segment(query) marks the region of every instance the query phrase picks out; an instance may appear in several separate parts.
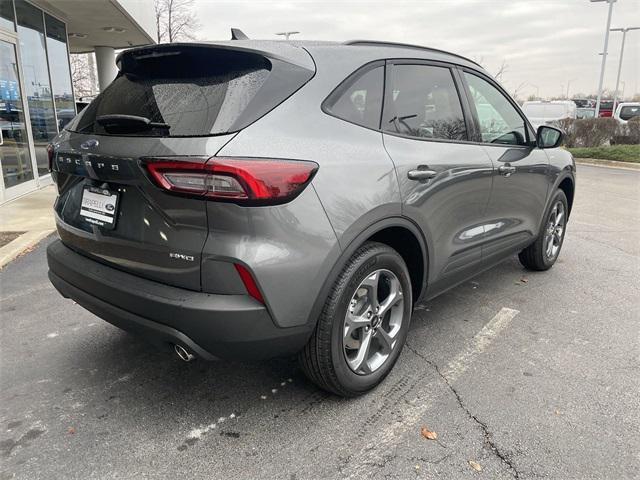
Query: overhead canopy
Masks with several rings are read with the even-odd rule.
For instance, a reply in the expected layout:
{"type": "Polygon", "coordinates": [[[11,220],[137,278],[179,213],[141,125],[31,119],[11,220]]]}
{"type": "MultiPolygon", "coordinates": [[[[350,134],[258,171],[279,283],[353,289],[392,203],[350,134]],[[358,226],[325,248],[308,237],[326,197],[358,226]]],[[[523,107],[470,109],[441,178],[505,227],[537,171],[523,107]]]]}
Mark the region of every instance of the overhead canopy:
{"type": "Polygon", "coordinates": [[[154,34],[156,27],[153,0],[30,0],[35,4],[45,10],[59,17],[67,23],[67,30],[70,49],[72,53],[81,53],[93,51],[96,46],[112,47],[117,49],[156,43],[154,34]]]}

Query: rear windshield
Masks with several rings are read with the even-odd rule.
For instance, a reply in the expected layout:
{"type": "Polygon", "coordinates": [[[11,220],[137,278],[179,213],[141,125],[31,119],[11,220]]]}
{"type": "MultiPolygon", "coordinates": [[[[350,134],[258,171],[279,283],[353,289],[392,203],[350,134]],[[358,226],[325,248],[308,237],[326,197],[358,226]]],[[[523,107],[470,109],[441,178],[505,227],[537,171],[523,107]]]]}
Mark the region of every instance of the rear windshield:
{"type": "Polygon", "coordinates": [[[142,118],[163,127],[136,128],[140,125],[131,125],[118,131],[117,135],[154,136],[201,136],[222,134],[237,131],[252,122],[283,101],[310,78],[313,72],[281,62],[274,63],[262,55],[241,51],[192,46],[144,50],[136,55],[125,53],[120,60],[120,72],[116,78],[66,129],[74,132],[107,135],[114,132],[100,125],[100,117],[108,115],[128,115],[142,118]],[[273,69],[283,65],[290,75],[273,74],[273,69]],[[264,89],[267,93],[259,94],[264,89]]]}

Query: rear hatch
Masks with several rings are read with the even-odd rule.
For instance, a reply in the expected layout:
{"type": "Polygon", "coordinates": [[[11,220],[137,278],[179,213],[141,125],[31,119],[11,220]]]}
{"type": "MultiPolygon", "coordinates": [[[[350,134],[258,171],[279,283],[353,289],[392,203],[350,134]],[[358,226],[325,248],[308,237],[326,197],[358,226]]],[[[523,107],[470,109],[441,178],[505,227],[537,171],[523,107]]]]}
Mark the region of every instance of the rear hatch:
{"type": "Polygon", "coordinates": [[[229,44],[173,44],[128,50],[118,57],[119,74],[109,87],[76,117],[55,141],[50,153],[53,175],[59,189],[59,198],[55,207],[61,239],[66,245],[80,253],[125,271],[175,286],[196,290],[201,288],[200,276],[201,254],[208,232],[206,200],[168,192],[154,184],[144,163],[152,159],[195,162],[205,162],[214,155],[240,130],[258,119],[290,96],[313,76],[313,63],[305,51],[293,46],[259,49],[248,41],[229,44]]]}

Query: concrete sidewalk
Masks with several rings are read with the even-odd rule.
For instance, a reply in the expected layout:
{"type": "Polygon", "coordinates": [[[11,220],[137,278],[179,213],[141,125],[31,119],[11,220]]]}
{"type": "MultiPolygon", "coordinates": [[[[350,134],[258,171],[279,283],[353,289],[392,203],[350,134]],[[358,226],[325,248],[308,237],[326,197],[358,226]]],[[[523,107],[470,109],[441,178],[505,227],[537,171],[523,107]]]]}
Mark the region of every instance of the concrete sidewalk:
{"type": "Polygon", "coordinates": [[[20,234],[16,238],[0,248],[0,269],[26,250],[31,248],[55,230],[55,221],[53,213],[53,205],[57,192],[55,186],[51,185],[16,199],[0,206],[0,233],[15,232],[20,234]]]}

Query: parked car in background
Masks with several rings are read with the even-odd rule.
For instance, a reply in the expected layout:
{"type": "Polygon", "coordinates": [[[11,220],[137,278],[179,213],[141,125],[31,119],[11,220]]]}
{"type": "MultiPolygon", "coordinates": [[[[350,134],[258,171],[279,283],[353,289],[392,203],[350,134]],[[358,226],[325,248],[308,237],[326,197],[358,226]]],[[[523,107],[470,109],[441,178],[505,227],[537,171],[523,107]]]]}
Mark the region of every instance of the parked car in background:
{"type": "Polygon", "coordinates": [[[616,120],[622,124],[626,124],[630,120],[636,117],[640,117],[640,102],[623,102],[618,105],[613,116],[616,120]]]}
{"type": "Polygon", "coordinates": [[[572,99],[572,100],[576,105],[579,108],[594,108],[595,106],[596,101],[592,99],[572,99]]]}
{"type": "Polygon", "coordinates": [[[243,359],[298,354],[304,372],[320,387],[343,396],[361,395],[382,381],[398,359],[408,334],[414,303],[435,297],[516,253],[526,269],[549,270],[559,257],[574,196],[575,166],[571,153],[559,147],[563,132],[547,125],[534,130],[517,104],[480,65],[461,56],[429,48],[381,42],[283,42],[238,40],[229,42],[152,45],[128,50],[117,56],[118,77],[55,138],[48,152],[59,195],[54,206],[59,238],[48,245],[49,278],[61,294],[108,321],[176,352],[182,360],[228,358],[243,359]]]}
{"type": "Polygon", "coordinates": [[[612,117],[613,113],[613,100],[602,100],[600,104],[599,115],[597,116],[602,117],[612,117]]]}
{"type": "Polygon", "coordinates": [[[595,108],[584,108],[578,107],[576,111],[576,118],[580,119],[595,118],[595,108]]]}
{"type": "Polygon", "coordinates": [[[524,102],[522,108],[525,114],[534,126],[549,125],[564,119],[573,119],[577,118],[577,108],[574,101],[567,100],[565,101],[530,101],[524,102]]]}

